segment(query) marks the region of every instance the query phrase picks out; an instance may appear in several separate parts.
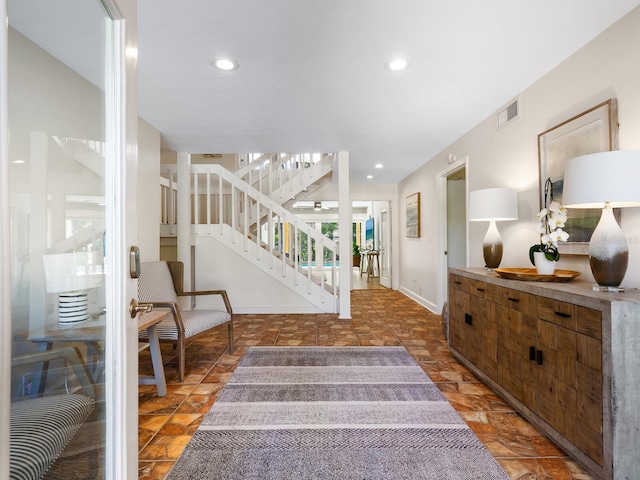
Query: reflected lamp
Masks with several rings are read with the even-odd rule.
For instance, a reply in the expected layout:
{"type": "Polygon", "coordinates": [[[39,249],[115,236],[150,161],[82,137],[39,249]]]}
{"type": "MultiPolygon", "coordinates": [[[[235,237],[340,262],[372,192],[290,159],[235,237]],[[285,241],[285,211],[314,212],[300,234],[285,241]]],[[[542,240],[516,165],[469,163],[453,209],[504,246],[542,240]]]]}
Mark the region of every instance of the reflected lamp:
{"type": "Polygon", "coordinates": [[[629,255],[629,247],[624,234],[613,213],[613,208],[640,207],[640,189],[637,182],[640,177],[640,150],[629,151],[609,151],[579,156],[568,160],[565,167],[562,201],[565,208],[602,208],[601,217],[589,240],[588,256],[592,273],[597,284],[593,289],[608,291],[621,291],[620,285],[626,273],[629,255]]]}
{"type": "Polygon", "coordinates": [[[490,221],[489,227],[483,241],[483,253],[486,267],[490,269],[497,268],[500,264],[503,252],[503,245],[501,237],[496,225],[496,221],[504,221],[515,220],[518,218],[517,197],[517,191],[507,188],[490,188],[481,190],[471,191],[469,199],[469,221],[490,221]]]}
{"type": "Polygon", "coordinates": [[[50,293],[58,293],[58,319],[60,323],[67,324],[80,322],[88,319],[88,311],[87,290],[101,286],[104,279],[103,260],[99,253],[94,251],[80,252],[44,255],[44,263],[46,290],[50,293]]]}

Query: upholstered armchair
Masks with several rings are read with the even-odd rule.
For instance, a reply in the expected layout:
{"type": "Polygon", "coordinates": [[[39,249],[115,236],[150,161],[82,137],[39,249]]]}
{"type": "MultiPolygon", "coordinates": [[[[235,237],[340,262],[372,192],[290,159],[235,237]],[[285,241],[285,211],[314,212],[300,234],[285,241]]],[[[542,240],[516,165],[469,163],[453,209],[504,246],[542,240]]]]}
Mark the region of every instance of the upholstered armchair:
{"type": "MultiPolygon", "coordinates": [[[[213,290],[185,292],[183,287],[184,267],[182,262],[177,262],[155,261],[157,262],[142,262],[138,285],[139,303],[151,303],[154,308],[169,308],[172,315],[157,325],[158,334],[160,342],[168,342],[176,345],[178,356],[180,381],[184,381],[185,369],[185,352],[186,346],[198,337],[225,323],[228,327],[228,336],[229,352],[233,354],[233,335],[232,308],[225,290],[213,290]],[[204,295],[221,295],[226,310],[218,309],[205,309],[181,310],[178,300],[179,297],[194,297],[204,295]]],[[[140,339],[146,339],[146,332],[141,332],[140,339]]]]}

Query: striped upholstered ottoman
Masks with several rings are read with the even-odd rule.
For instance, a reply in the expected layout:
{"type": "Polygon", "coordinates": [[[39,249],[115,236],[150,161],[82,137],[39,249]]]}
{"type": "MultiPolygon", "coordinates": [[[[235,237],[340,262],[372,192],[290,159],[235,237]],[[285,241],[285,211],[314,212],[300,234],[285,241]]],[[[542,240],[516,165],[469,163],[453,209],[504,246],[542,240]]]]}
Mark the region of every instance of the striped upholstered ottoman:
{"type": "Polygon", "coordinates": [[[82,393],[61,394],[25,400],[12,403],[10,421],[10,479],[15,480],[38,480],[45,474],[94,409],[95,388],[79,352],[74,346],[61,349],[30,354],[12,359],[12,366],[25,366],[33,363],[64,359],[67,365],[71,365],[75,374],[82,387],[82,393]]]}
{"type": "Polygon", "coordinates": [[[22,401],[12,404],[10,427],[10,459],[11,479],[22,480],[40,479],[62,451],[92,411],[94,407],[94,400],[82,394],[71,394],[38,398],[31,400],[22,401]]]}

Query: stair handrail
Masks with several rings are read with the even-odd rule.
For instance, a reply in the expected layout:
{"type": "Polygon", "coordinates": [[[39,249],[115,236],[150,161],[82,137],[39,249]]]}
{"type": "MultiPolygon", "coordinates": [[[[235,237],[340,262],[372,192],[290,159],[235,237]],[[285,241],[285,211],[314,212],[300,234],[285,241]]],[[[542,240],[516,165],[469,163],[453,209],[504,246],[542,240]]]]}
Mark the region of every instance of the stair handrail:
{"type": "MultiPolygon", "coordinates": [[[[199,174],[214,173],[222,177],[236,188],[242,187],[247,189],[247,193],[262,205],[266,206],[277,215],[292,219],[292,221],[287,220],[288,223],[298,222],[305,223],[305,220],[286,209],[270,198],[253,187],[219,164],[200,164],[196,165],[191,165],[191,174],[199,174]]],[[[319,240],[325,240],[331,243],[326,247],[334,251],[337,247],[335,242],[316,230],[318,229],[313,229],[317,234],[313,234],[313,238],[319,240]]],[[[163,165],[160,173],[177,175],[177,165],[163,165]]],[[[178,188],[177,181],[173,180],[173,175],[170,182],[171,188],[178,188]]],[[[174,224],[175,219],[172,214],[170,217],[174,224]]],[[[198,205],[196,201],[195,207],[197,211],[198,205]]],[[[195,183],[198,179],[193,179],[195,183]]],[[[198,218],[196,214],[193,218],[198,218]]]]}
{"type": "MultiPolygon", "coordinates": [[[[201,216],[199,201],[193,202],[192,222],[191,231],[196,234],[214,235],[215,225],[219,224],[218,232],[221,237],[225,235],[225,226],[230,229],[232,243],[242,242],[244,252],[249,252],[248,242],[251,235],[249,228],[250,223],[248,210],[240,211],[236,209],[238,192],[245,196],[243,204],[248,205],[247,196],[257,203],[250,208],[255,208],[259,219],[262,208],[269,210],[266,223],[269,232],[274,231],[273,219],[279,217],[280,239],[284,238],[284,224],[289,224],[295,233],[290,239],[293,243],[290,247],[295,255],[287,260],[284,255],[283,242],[275,250],[273,237],[263,242],[261,228],[256,229],[254,241],[258,247],[256,253],[259,260],[261,251],[266,248],[269,253],[269,268],[274,268],[273,259],[280,254],[282,269],[282,277],[287,277],[287,265],[293,268],[294,281],[298,285],[298,273],[306,269],[307,292],[311,293],[312,283],[320,283],[322,303],[325,301],[325,288],[329,287],[334,298],[338,298],[338,278],[336,274],[338,247],[334,241],[315,228],[307,224],[305,220],[291,212],[266,195],[256,189],[219,164],[190,165],[189,189],[191,194],[206,194],[205,224],[199,221],[201,216]],[[320,275],[319,281],[313,279],[314,268],[311,260],[312,240],[316,242],[316,252],[321,252],[321,258],[315,260],[324,272],[324,257],[325,249],[330,251],[331,284],[326,284],[324,274],[320,275]],[[298,245],[299,231],[307,235],[307,249],[309,257],[306,267],[301,265],[298,245]],[[217,216],[220,221],[215,223],[211,221],[213,215],[211,195],[219,195],[217,216]],[[225,215],[224,209],[223,195],[231,195],[231,215],[225,215]],[[200,175],[205,175],[205,186],[200,187],[200,175]],[[212,192],[212,182],[216,180],[213,176],[217,177],[216,192],[212,192]],[[238,215],[242,216],[242,225],[238,224],[238,215]],[[226,191],[223,182],[231,186],[226,191]]],[[[170,176],[172,188],[179,188],[178,182],[174,180],[177,174],[177,165],[161,165],[161,174],[170,176]]]]}
{"type": "MultiPolygon", "coordinates": [[[[191,165],[192,184],[196,194],[200,194],[199,183],[199,175],[206,175],[205,185],[207,200],[206,223],[205,230],[212,232],[211,219],[212,215],[211,208],[211,174],[218,177],[217,193],[220,198],[218,199],[219,235],[224,235],[225,216],[223,208],[224,180],[230,185],[231,205],[230,223],[225,223],[232,228],[232,243],[237,242],[236,234],[241,234],[245,253],[249,250],[248,242],[250,237],[248,208],[241,211],[236,211],[237,202],[235,197],[239,190],[244,197],[244,205],[248,204],[248,197],[255,201],[256,219],[261,219],[261,206],[266,207],[269,211],[267,223],[271,226],[273,218],[277,216],[281,220],[280,225],[289,224],[294,230],[293,243],[290,247],[293,254],[292,265],[295,282],[298,282],[297,276],[301,267],[298,252],[298,231],[307,235],[307,250],[309,254],[307,265],[307,289],[310,294],[313,274],[314,270],[310,254],[313,239],[316,243],[316,250],[321,252],[320,259],[316,258],[316,265],[321,265],[321,271],[324,271],[324,253],[327,248],[331,253],[330,264],[333,294],[336,298],[338,294],[338,278],[336,274],[338,246],[334,241],[306,223],[304,219],[287,210],[268,196],[262,193],[219,164],[203,164],[201,165],[191,165]],[[237,213],[243,216],[242,227],[237,224],[237,213]],[[304,225],[304,229],[298,225],[304,225]]],[[[281,250],[274,252],[274,240],[270,238],[268,243],[271,262],[275,253],[281,253],[282,269],[282,277],[287,276],[287,262],[282,248],[284,241],[279,242],[281,250]]],[[[200,217],[199,202],[195,201],[194,205],[193,218],[197,221],[200,217]]],[[[257,255],[260,255],[262,240],[260,236],[261,229],[257,227],[257,255]]],[[[322,298],[324,302],[325,277],[322,273],[319,278],[322,298]]],[[[279,238],[284,239],[284,232],[281,232],[279,238]]]]}
{"type": "MultiPolygon", "coordinates": [[[[270,198],[253,187],[219,164],[200,164],[196,165],[191,165],[191,173],[193,176],[193,185],[198,185],[198,180],[197,175],[204,174],[214,174],[221,177],[235,188],[243,190],[250,197],[260,205],[267,207],[273,214],[283,218],[286,223],[293,224],[298,222],[306,225],[306,221],[300,217],[286,209],[270,198]]],[[[311,236],[314,240],[323,242],[325,247],[333,251],[337,251],[337,244],[332,240],[311,226],[310,228],[312,232],[311,236]]],[[[194,218],[198,219],[198,202],[195,202],[194,218]]],[[[210,186],[210,181],[205,183],[210,186]]],[[[219,196],[222,192],[219,188],[219,196]]],[[[223,204],[219,203],[220,207],[223,204]]]]}
{"type": "Polygon", "coordinates": [[[316,153],[276,154],[261,154],[257,159],[253,160],[243,167],[235,172],[236,175],[250,185],[265,194],[270,195],[275,191],[288,182],[292,181],[294,177],[299,176],[302,182],[302,176],[306,170],[311,169],[328,157],[335,158],[336,153],[316,153]],[[254,172],[257,172],[257,178],[254,178],[254,172]]]}

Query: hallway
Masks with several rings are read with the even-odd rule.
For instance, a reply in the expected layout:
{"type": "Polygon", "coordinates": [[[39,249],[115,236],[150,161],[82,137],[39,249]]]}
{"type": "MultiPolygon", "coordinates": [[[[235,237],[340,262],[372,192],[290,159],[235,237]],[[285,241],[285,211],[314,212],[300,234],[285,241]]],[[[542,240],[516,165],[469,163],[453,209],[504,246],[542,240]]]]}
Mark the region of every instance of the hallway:
{"type": "Polygon", "coordinates": [[[353,276],[352,290],[366,290],[379,289],[383,289],[386,287],[381,286],[379,277],[368,277],[365,271],[361,273],[359,267],[353,267],[353,276]]]}

